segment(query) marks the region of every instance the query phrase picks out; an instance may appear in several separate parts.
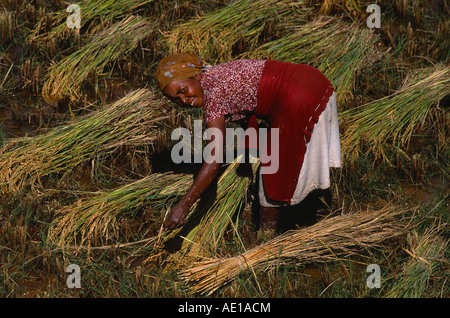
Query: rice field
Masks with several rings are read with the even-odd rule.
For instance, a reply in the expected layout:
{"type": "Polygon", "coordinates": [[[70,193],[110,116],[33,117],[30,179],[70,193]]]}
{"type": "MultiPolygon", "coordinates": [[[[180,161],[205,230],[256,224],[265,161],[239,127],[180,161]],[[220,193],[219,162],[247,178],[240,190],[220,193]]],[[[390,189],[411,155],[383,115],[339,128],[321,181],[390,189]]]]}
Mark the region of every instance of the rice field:
{"type": "MultiPolygon", "coordinates": [[[[266,0],[76,1],[81,11],[80,28],[69,28],[66,1],[3,0],[0,5],[0,298],[131,298],[212,299],[251,298],[449,298],[449,132],[450,76],[449,5],[445,0],[377,1],[381,11],[381,28],[368,28],[368,0],[266,0]],[[203,118],[201,111],[181,109],[164,98],[157,88],[154,73],[159,60],[169,53],[186,51],[197,54],[212,64],[245,58],[275,59],[289,62],[310,64],[320,69],[337,88],[343,167],[332,171],[332,187],[321,195],[316,224],[296,226],[273,238],[258,231],[257,174],[259,163],[224,163],[218,178],[190,210],[185,226],[171,232],[163,229],[165,215],[187,191],[201,165],[171,163],[170,152],[176,141],[170,139],[173,129],[183,127],[192,130],[194,120],[203,118]],[[70,264],[79,265],[81,285],[73,285],[67,270],[70,264]],[[368,268],[375,264],[380,271],[377,284],[368,268]]],[[[306,203],[298,209],[312,209],[306,203]]]]}

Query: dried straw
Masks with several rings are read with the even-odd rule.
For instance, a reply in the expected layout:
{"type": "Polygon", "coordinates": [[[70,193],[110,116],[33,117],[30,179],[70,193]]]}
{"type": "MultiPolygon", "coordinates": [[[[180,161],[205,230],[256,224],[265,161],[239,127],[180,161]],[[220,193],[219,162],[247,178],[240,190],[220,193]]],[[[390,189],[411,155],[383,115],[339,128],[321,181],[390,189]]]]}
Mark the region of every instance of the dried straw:
{"type": "Polygon", "coordinates": [[[165,34],[166,40],[170,50],[176,52],[186,51],[199,55],[213,63],[232,60],[232,55],[237,46],[243,46],[239,51],[256,49],[263,36],[272,37],[276,26],[281,21],[288,21],[295,23],[304,20],[307,10],[304,6],[304,0],[284,0],[280,1],[270,0],[244,0],[240,1],[234,1],[225,7],[179,25],[165,34]]]}
{"type": "Polygon", "coordinates": [[[12,192],[20,190],[26,186],[31,186],[31,190],[41,183],[40,178],[56,173],[69,173],[76,167],[110,155],[121,146],[150,146],[158,139],[159,129],[168,116],[162,113],[160,109],[162,102],[149,90],[142,89],[131,92],[121,99],[99,110],[84,116],[64,126],[57,127],[45,134],[31,137],[11,139],[0,151],[0,184],[2,192],[12,192]]]}
{"type": "MultiPolygon", "coordinates": [[[[104,28],[108,23],[112,23],[116,19],[127,14],[131,14],[134,10],[154,1],[152,0],[130,0],[126,1],[106,0],[83,0],[77,3],[80,7],[81,18],[80,23],[80,27],[87,33],[95,33],[104,28]]],[[[70,37],[74,37],[79,30],[75,29],[68,29],[66,21],[70,14],[64,9],[53,13],[48,16],[44,16],[36,23],[36,27],[31,32],[28,41],[32,42],[36,40],[43,42],[66,39],[70,37]],[[49,32],[40,33],[46,28],[50,28],[49,32]]]]}
{"type": "Polygon", "coordinates": [[[102,244],[118,238],[118,218],[134,213],[144,206],[154,209],[156,214],[165,210],[165,206],[187,191],[189,182],[192,177],[188,175],[175,174],[169,173],[162,174],[154,173],[142,179],[113,190],[105,191],[100,191],[91,196],[57,210],[48,235],[49,241],[61,246],[73,244],[80,248],[86,246],[102,244]]]}
{"type": "Polygon", "coordinates": [[[403,235],[407,229],[406,225],[398,220],[403,213],[410,212],[405,207],[388,205],[380,210],[363,211],[356,213],[340,215],[323,220],[312,226],[302,229],[288,232],[239,255],[233,257],[201,261],[180,273],[185,282],[191,285],[191,292],[199,292],[205,294],[210,294],[226,283],[231,281],[247,269],[265,268],[281,264],[291,263],[302,264],[316,262],[326,262],[344,258],[357,254],[363,249],[376,247],[383,241],[403,235]]]}
{"type": "Polygon", "coordinates": [[[308,64],[317,67],[332,83],[336,89],[337,98],[340,104],[353,98],[353,89],[359,72],[365,67],[371,64],[381,56],[377,51],[375,44],[379,39],[377,35],[359,22],[349,23],[333,17],[321,17],[313,21],[300,25],[288,27],[285,36],[262,45],[253,51],[245,53],[240,57],[249,58],[257,58],[281,60],[287,62],[308,64]]]}
{"type": "Polygon", "coordinates": [[[116,62],[121,56],[125,56],[136,48],[141,41],[149,37],[153,30],[150,22],[139,16],[129,16],[99,33],[87,44],[72,54],[64,58],[49,68],[44,80],[45,81],[42,92],[43,97],[49,100],[52,100],[68,96],[73,102],[79,98],[79,91],[82,85],[92,71],[98,76],[109,63],[116,62]]]}

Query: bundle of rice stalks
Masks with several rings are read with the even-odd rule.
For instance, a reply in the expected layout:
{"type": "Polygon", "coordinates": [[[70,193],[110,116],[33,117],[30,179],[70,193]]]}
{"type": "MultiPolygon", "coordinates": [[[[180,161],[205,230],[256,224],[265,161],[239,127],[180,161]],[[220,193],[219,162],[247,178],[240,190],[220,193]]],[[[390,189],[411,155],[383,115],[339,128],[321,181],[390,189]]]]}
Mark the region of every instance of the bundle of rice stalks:
{"type": "Polygon", "coordinates": [[[369,29],[359,23],[348,23],[335,18],[322,17],[311,22],[301,25],[287,28],[286,35],[276,40],[264,44],[254,51],[243,54],[243,58],[257,58],[281,60],[287,62],[308,64],[317,67],[329,79],[336,89],[337,98],[340,103],[346,102],[353,97],[353,89],[358,75],[364,67],[371,64],[381,56],[375,48],[375,43],[379,40],[378,36],[369,29]]]}
{"type": "Polygon", "coordinates": [[[181,272],[181,276],[187,283],[191,284],[191,291],[206,294],[210,294],[226,283],[234,279],[241,273],[248,269],[254,270],[258,268],[262,269],[273,266],[290,263],[301,264],[333,261],[352,256],[361,254],[361,250],[367,248],[375,248],[383,241],[397,237],[404,234],[407,228],[404,223],[399,221],[401,214],[408,212],[404,207],[388,205],[380,210],[365,211],[349,214],[340,215],[323,220],[307,228],[287,232],[242,254],[233,257],[203,261],[181,272]]]}
{"type": "MultiPolygon", "coordinates": [[[[115,19],[126,14],[131,14],[135,9],[139,8],[148,3],[153,2],[153,0],[132,0],[126,1],[104,0],[83,0],[76,3],[80,8],[81,17],[80,26],[87,33],[94,33],[98,32],[105,27],[105,23],[109,23],[115,19]]],[[[37,39],[42,42],[46,42],[52,40],[59,40],[74,36],[77,29],[69,29],[66,23],[67,18],[72,14],[66,11],[67,8],[50,14],[51,18],[47,16],[42,17],[36,24],[29,37],[28,41],[31,43],[37,39]],[[48,28],[49,32],[41,34],[39,33],[48,28]]]]}
{"type": "Polygon", "coordinates": [[[77,166],[89,163],[94,166],[96,161],[109,155],[122,146],[149,146],[158,139],[159,129],[168,116],[162,113],[161,108],[162,102],[149,90],[142,89],[131,92],[118,101],[99,110],[84,116],[64,126],[57,127],[42,135],[31,137],[11,139],[0,151],[0,185],[3,193],[17,191],[29,185],[32,190],[41,182],[40,178],[56,173],[68,174],[77,166]]]}
{"type": "Polygon", "coordinates": [[[242,210],[246,203],[247,190],[250,185],[259,166],[259,161],[255,163],[238,163],[243,158],[239,156],[227,168],[217,181],[217,188],[204,194],[192,207],[185,226],[171,234],[168,238],[169,239],[179,235],[183,237],[183,244],[175,257],[177,261],[184,260],[182,262],[191,261],[200,257],[215,255],[220,244],[223,243],[225,231],[231,227],[237,240],[241,240],[237,231],[238,223],[238,213],[242,210]]]}
{"type": "Polygon", "coordinates": [[[392,298],[410,297],[418,298],[439,296],[426,294],[430,282],[438,267],[449,261],[445,257],[448,245],[448,240],[443,240],[436,229],[428,229],[424,234],[419,236],[415,230],[409,233],[407,239],[410,249],[408,250],[404,249],[412,258],[406,264],[396,283],[387,293],[385,297],[392,298]]]}
{"type": "Polygon", "coordinates": [[[407,80],[403,86],[393,94],[358,107],[346,110],[341,114],[346,126],[342,139],[342,145],[343,151],[351,161],[355,160],[358,156],[363,144],[368,146],[366,153],[373,152],[377,158],[383,158],[389,162],[384,150],[385,147],[393,147],[406,155],[403,150],[407,147],[412,133],[424,128],[425,120],[431,108],[436,105],[446,96],[450,94],[450,67],[441,65],[434,68],[421,69],[413,78],[407,80]]]}
{"type": "Polygon", "coordinates": [[[165,34],[170,50],[176,52],[190,52],[198,55],[215,63],[229,61],[235,51],[242,52],[246,49],[251,50],[257,47],[261,40],[265,37],[270,39],[275,35],[277,23],[288,20],[292,23],[303,21],[307,9],[303,6],[304,0],[285,0],[281,1],[267,0],[252,1],[248,0],[235,1],[223,8],[179,25],[174,29],[165,34]]]}
{"type": "Polygon", "coordinates": [[[44,79],[44,84],[42,92],[43,97],[49,100],[60,99],[65,96],[69,96],[72,102],[79,98],[79,91],[82,85],[92,71],[97,77],[109,63],[117,62],[119,58],[133,51],[141,41],[146,39],[153,31],[152,24],[140,16],[129,16],[118,22],[94,36],[92,40],[80,49],[50,67],[44,79]]]}
{"type": "Polygon", "coordinates": [[[167,174],[152,174],[142,179],[110,191],[101,191],[90,197],[82,199],[70,205],[64,207],[56,211],[55,218],[49,231],[48,239],[61,247],[70,244],[81,246],[90,246],[105,243],[112,239],[118,239],[118,219],[125,216],[136,212],[145,205],[157,211],[164,211],[166,205],[187,191],[189,182],[192,177],[188,175],[165,173],[167,174]]]}

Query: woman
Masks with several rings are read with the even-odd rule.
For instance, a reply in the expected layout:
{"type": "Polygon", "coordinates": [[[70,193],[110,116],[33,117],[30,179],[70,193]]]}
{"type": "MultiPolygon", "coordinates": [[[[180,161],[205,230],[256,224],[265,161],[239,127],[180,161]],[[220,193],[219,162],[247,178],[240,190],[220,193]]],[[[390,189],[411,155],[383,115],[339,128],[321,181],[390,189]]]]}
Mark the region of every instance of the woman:
{"type": "MultiPolygon", "coordinates": [[[[329,187],[329,167],[340,167],[340,148],[336,100],[333,87],[325,76],[312,66],[301,64],[293,64],[270,60],[241,60],[225,63],[212,67],[196,56],[188,53],[179,53],[165,57],[158,66],[156,75],[160,88],[166,97],[181,106],[194,107],[202,107],[207,128],[218,128],[224,137],[226,122],[247,119],[249,127],[256,127],[256,118],[264,119],[273,128],[277,128],[279,133],[279,166],[276,173],[260,175],[259,199],[261,208],[260,212],[260,229],[275,231],[279,224],[281,207],[298,204],[314,189],[325,189],[329,187]]],[[[183,224],[190,208],[216,177],[220,166],[218,162],[205,162],[192,186],[183,198],[169,213],[165,222],[165,228],[172,229],[183,224]]],[[[266,143],[272,142],[270,129],[266,143]]],[[[210,142],[218,143],[214,138],[210,142]]]]}

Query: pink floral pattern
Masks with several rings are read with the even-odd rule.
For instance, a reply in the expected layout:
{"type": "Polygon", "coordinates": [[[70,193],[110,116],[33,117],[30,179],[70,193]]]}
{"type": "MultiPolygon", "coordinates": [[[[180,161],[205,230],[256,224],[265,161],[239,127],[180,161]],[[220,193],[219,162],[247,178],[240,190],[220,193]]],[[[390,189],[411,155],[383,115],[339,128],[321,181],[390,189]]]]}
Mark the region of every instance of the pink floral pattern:
{"type": "Polygon", "coordinates": [[[203,104],[204,118],[207,123],[212,120],[221,116],[225,116],[225,122],[238,120],[246,117],[257,107],[257,92],[263,69],[265,64],[265,60],[238,60],[217,65],[210,70],[204,73],[200,80],[204,95],[203,98],[203,104]]]}

